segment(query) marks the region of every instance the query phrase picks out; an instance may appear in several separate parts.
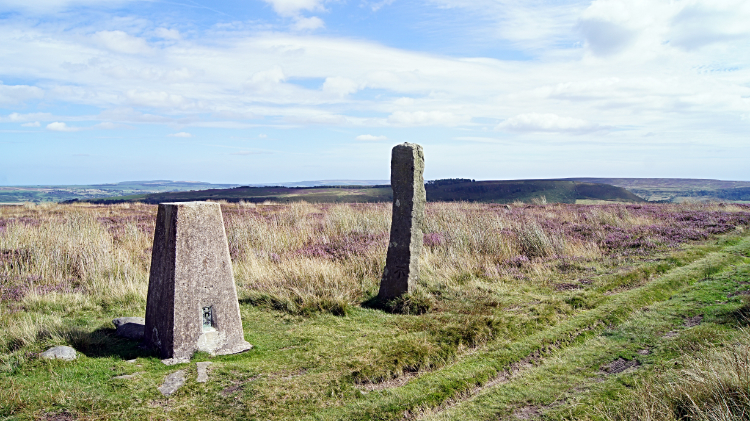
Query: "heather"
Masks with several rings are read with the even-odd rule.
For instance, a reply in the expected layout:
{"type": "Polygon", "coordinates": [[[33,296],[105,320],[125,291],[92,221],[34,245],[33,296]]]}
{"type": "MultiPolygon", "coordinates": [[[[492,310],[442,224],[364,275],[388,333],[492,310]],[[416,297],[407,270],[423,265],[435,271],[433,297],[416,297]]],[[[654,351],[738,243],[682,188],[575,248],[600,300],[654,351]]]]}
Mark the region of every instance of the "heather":
{"type": "MultiPolygon", "coordinates": [[[[185,392],[163,402],[152,392],[168,369],[146,350],[113,335],[112,317],[144,315],[156,206],[140,204],[98,205],[32,205],[0,208],[0,383],[15,387],[0,393],[0,415],[34,419],[65,410],[81,419],[87,406],[98,407],[93,418],[109,418],[120,412],[125,419],[173,418],[218,419],[347,419],[449,417],[448,405],[472,409],[470,402],[505,376],[532,376],[535,369],[558,359],[585,343],[624,336],[617,331],[637,319],[646,308],[678,302],[680,294],[695,294],[695,303],[672,310],[659,310],[663,325],[649,336],[651,350],[661,346],[667,324],[679,327],[687,313],[698,312],[729,339],[738,321],[726,322],[729,312],[742,311],[743,282],[748,282],[745,241],[750,220],[750,205],[705,203],[665,204],[530,204],[427,203],[419,282],[412,294],[385,305],[373,305],[384,263],[390,224],[390,204],[224,203],[222,207],[246,336],[257,347],[250,353],[214,359],[215,381],[205,386],[189,385],[185,392]],[[69,343],[88,357],[82,362],[94,375],[75,371],[77,366],[43,362],[35,356],[47,346],[69,343]],[[128,383],[111,380],[113,373],[143,373],[128,383]],[[33,381],[46,386],[22,392],[33,381]],[[64,380],[55,376],[57,367],[68,374],[64,380]],[[134,405],[126,396],[151,404],[134,405]],[[124,362],[136,358],[140,368],[124,362]]],[[[623,344],[615,341],[596,360],[595,374],[623,344]]],[[[547,408],[542,398],[537,411],[562,410],[560,405],[547,408]]],[[[609,410],[593,397],[600,415],[609,410]]],[[[677,358],[674,349],[664,354],[664,358],[677,358]]],[[[581,364],[565,360],[570,368],[581,364]]]]}

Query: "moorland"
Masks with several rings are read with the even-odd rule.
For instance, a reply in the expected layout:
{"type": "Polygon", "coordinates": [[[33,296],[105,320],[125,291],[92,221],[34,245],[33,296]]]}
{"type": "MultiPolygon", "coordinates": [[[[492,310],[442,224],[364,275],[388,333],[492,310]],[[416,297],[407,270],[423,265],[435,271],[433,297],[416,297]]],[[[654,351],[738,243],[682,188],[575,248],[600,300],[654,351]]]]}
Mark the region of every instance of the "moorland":
{"type": "MultiPolygon", "coordinates": [[[[85,202],[103,204],[144,202],[153,204],[168,201],[210,200],[242,201],[260,203],[267,201],[282,203],[301,201],[320,203],[367,203],[390,202],[392,197],[388,182],[383,180],[330,180],[281,183],[277,185],[238,185],[156,180],[124,182],[112,184],[51,186],[0,186],[0,203],[85,202]]],[[[646,201],[668,203],[680,203],[686,201],[750,202],[750,182],[700,179],[618,178],[570,178],[572,179],[498,180],[477,181],[469,179],[455,179],[433,180],[427,182],[428,201],[477,201],[487,203],[503,203],[541,201],[549,203],[585,203],[646,201]]]]}
{"type": "MultiPolygon", "coordinates": [[[[544,203],[574,203],[582,201],[633,202],[641,202],[645,200],[622,188],[604,184],[562,180],[477,181],[469,179],[445,179],[428,181],[425,186],[428,201],[465,201],[491,203],[511,203],[517,201],[544,203]]],[[[306,202],[323,203],[387,203],[392,201],[392,191],[390,185],[355,186],[338,186],[290,187],[281,186],[269,187],[242,186],[229,189],[216,189],[176,192],[168,192],[99,199],[86,199],[90,203],[103,204],[140,202],[155,204],[159,203],[201,200],[223,200],[231,202],[241,201],[259,203],[270,201],[278,203],[306,202]]]]}
{"type": "Polygon", "coordinates": [[[233,356],[213,357],[198,352],[191,363],[170,368],[135,342],[114,335],[113,317],[144,315],[156,206],[137,203],[107,205],[51,204],[0,207],[0,418],[25,420],[124,419],[241,419],[394,420],[398,419],[707,420],[746,419],[750,405],[750,231],[750,205],[703,203],[667,204],[491,204],[460,202],[427,203],[419,281],[412,293],[384,305],[373,303],[384,264],[391,210],[387,203],[334,204],[224,202],[222,206],[246,338],[255,348],[233,356]],[[156,391],[166,375],[180,368],[189,371],[186,385],[168,398],[156,391]],[[43,360],[38,354],[52,345],[71,345],[81,354],[76,361],[43,360]],[[211,361],[208,383],[195,382],[196,361],[211,361]]]}

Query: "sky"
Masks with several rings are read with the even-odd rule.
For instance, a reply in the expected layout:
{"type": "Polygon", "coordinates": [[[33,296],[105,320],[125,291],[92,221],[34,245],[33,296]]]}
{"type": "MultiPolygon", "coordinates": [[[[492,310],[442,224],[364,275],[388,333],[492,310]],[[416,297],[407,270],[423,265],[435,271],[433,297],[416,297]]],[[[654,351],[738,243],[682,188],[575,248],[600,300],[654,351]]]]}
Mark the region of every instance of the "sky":
{"type": "Polygon", "coordinates": [[[574,177],[666,177],[750,180],[750,1],[741,0],[279,0],[0,0],[0,185],[85,184],[157,179],[246,184],[333,179],[389,179],[390,148],[405,141],[423,145],[426,159],[425,178],[520,179],[574,177]]]}

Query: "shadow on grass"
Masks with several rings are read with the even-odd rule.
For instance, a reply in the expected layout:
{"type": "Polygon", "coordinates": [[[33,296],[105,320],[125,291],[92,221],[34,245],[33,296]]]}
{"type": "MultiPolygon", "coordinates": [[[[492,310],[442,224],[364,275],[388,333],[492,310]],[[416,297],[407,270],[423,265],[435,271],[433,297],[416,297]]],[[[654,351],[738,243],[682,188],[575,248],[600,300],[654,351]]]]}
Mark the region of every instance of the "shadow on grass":
{"type": "Polygon", "coordinates": [[[416,292],[414,293],[407,293],[390,300],[383,300],[375,296],[361,303],[361,307],[380,310],[394,314],[419,315],[427,313],[433,306],[433,300],[428,295],[416,292]]]}
{"type": "Polygon", "coordinates": [[[92,358],[111,357],[117,357],[126,360],[142,357],[146,357],[157,356],[156,352],[152,350],[144,348],[140,341],[127,339],[116,336],[114,329],[100,328],[93,331],[86,331],[74,328],[64,333],[68,340],[70,345],[87,356],[92,358]]]}

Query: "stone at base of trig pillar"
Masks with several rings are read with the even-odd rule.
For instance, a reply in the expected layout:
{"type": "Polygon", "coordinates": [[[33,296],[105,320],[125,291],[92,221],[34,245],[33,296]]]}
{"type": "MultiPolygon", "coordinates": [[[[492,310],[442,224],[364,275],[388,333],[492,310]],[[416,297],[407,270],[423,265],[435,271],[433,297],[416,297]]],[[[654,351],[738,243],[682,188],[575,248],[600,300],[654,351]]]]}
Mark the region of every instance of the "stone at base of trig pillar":
{"type": "Polygon", "coordinates": [[[234,354],[248,350],[253,347],[244,340],[242,325],[227,240],[219,204],[206,202],[186,202],[182,203],[163,203],[159,205],[153,246],[144,334],[145,346],[157,349],[165,364],[174,364],[188,361],[195,352],[201,351],[216,355],[234,354]]]}
{"type": "Polygon", "coordinates": [[[378,300],[389,300],[411,291],[418,278],[419,270],[419,259],[423,244],[423,234],[422,230],[426,197],[423,178],[424,164],[424,154],[421,145],[409,143],[404,143],[396,146],[392,149],[391,172],[391,185],[393,192],[392,222],[385,266],[378,295],[378,300]]]}

